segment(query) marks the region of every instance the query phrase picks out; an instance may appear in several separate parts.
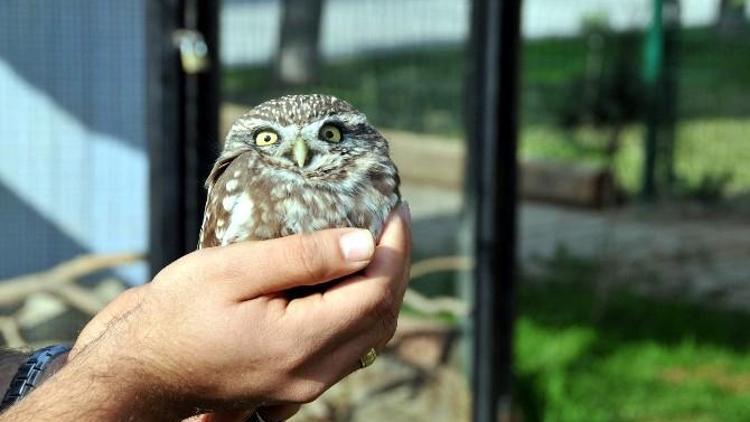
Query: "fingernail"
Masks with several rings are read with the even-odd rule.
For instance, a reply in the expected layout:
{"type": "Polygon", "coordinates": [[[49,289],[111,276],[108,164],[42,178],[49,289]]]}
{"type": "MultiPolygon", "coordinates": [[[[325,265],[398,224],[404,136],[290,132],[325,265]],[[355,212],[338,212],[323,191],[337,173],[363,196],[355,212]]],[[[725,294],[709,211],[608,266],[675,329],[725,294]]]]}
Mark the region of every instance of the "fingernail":
{"type": "Polygon", "coordinates": [[[401,217],[405,220],[407,224],[411,224],[411,214],[410,207],[407,201],[402,201],[399,211],[401,217]]]}
{"type": "Polygon", "coordinates": [[[359,262],[367,260],[371,257],[374,252],[374,241],[370,232],[366,230],[354,230],[340,237],[340,245],[343,256],[347,261],[354,262],[359,262]]]}

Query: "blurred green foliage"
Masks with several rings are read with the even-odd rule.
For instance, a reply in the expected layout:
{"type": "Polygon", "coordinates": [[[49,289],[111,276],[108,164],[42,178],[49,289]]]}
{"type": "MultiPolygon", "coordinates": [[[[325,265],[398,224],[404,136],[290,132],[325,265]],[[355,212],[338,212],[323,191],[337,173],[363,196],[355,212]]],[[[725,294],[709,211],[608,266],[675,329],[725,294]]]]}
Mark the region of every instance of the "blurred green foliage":
{"type": "Polygon", "coordinates": [[[750,420],[750,357],[746,352],[750,346],[750,314],[714,309],[707,306],[640,296],[627,291],[610,292],[605,303],[601,303],[595,288],[598,277],[609,277],[608,273],[590,261],[577,259],[562,252],[545,263],[544,270],[526,278],[520,288],[515,350],[517,384],[516,399],[526,420],[565,421],[741,421],[750,420]]]}
{"type": "MultiPolygon", "coordinates": [[[[462,88],[466,75],[468,55],[460,47],[423,47],[416,50],[407,49],[324,62],[320,82],[302,89],[273,85],[271,66],[225,68],[223,92],[225,100],[252,105],[285,93],[318,92],[334,94],[348,100],[367,114],[377,124],[391,128],[432,133],[462,133],[462,88]]],[[[679,76],[679,116],[684,119],[706,117],[750,116],[750,71],[750,40],[742,38],[723,39],[709,29],[688,29],[681,32],[681,46],[679,76]]],[[[571,96],[570,84],[585,73],[589,48],[586,38],[582,36],[524,41],[522,53],[521,117],[526,124],[550,124],[556,121],[556,106],[571,96]]],[[[629,33],[623,35],[613,46],[602,50],[602,60],[615,67],[629,56],[636,62],[640,63],[640,51],[634,52],[633,46],[643,34],[629,33]]]]}
{"type": "MultiPolygon", "coordinates": [[[[724,118],[695,119],[678,122],[675,162],[678,185],[677,194],[684,197],[706,201],[716,200],[723,196],[738,194],[750,190],[750,117],[744,119],[724,118]]],[[[606,159],[599,146],[604,143],[609,135],[607,131],[589,126],[566,130],[553,125],[529,125],[523,129],[520,150],[521,157],[528,159],[548,159],[596,165],[607,165],[606,159]]],[[[629,193],[637,192],[641,173],[643,152],[643,129],[641,125],[630,124],[625,127],[621,134],[620,146],[611,166],[618,182],[629,193]]]]}
{"type": "MultiPolygon", "coordinates": [[[[617,129],[617,151],[613,158],[608,158],[613,132],[590,118],[577,118],[575,126],[560,128],[561,106],[582,114],[578,106],[575,86],[586,73],[591,48],[586,34],[579,37],[525,41],[522,49],[521,106],[522,132],[521,152],[525,158],[556,159],[612,165],[619,182],[631,193],[637,190],[641,173],[642,126],[633,122],[632,110],[622,108],[638,102],[630,96],[619,102],[609,103],[602,100],[621,91],[633,91],[638,83],[629,80],[633,74],[633,62],[626,69],[616,70],[629,58],[636,62],[641,59],[640,51],[634,51],[642,34],[628,32],[600,51],[600,59],[604,66],[601,94],[590,98],[589,114],[596,113],[612,120],[612,115],[627,125],[617,129]]],[[[423,47],[324,62],[319,83],[300,89],[274,85],[270,67],[245,67],[224,69],[224,100],[251,105],[286,93],[313,92],[330,93],[346,99],[365,112],[377,126],[458,137],[462,136],[463,84],[466,76],[468,56],[461,47],[423,47]]],[[[679,60],[678,122],[675,161],[679,194],[704,199],[750,189],[750,100],[750,40],[742,37],[721,37],[710,29],[687,29],[680,33],[681,50],[679,60]]]]}
{"type": "MultiPolygon", "coordinates": [[[[680,44],[678,78],[678,116],[682,119],[717,117],[750,117],[750,103],[746,99],[750,93],[750,39],[743,37],[727,38],[719,36],[712,29],[686,29],[680,32],[680,44]]],[[[578,75],[585,74],[589,48],[585,39],[581,37],[525,41],[522,56],[523,65],[522,74],[522,115],[526,123],[548,123],[554,119],[553,108],[547,107],[558,98],[569,95],[566,85],[578,75]]],[[[603,50],[603,62],[617,63],[623,50],[618,47],[603,50]]],[[[622,47],[627,50],[633,48],[626,37],[639,36],[625,34],[622,47]]],[[[640,61],[641,57],[639,50],[633,60],[640,61]]]]}

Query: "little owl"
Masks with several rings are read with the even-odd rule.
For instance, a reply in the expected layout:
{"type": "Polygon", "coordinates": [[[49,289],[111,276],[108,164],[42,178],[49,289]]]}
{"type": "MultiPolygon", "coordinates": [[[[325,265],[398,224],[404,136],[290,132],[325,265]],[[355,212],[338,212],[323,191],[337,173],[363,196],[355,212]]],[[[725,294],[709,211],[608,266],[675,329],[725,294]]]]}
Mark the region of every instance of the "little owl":
{"type": "Polygon", "coordinates": [[[208,196],[198,248],[224,245],[247,240],[260,240],[336,227],[357,227],[369,229],[375,237],[379,235],[385,219],[400,199],[398,171],[390,159],[387,140],[367,121],[366,116],[341,99],[328,95],[290,95],[262,103],[240,117],[230,129],[222,151],[207,180],[208,196]]]}

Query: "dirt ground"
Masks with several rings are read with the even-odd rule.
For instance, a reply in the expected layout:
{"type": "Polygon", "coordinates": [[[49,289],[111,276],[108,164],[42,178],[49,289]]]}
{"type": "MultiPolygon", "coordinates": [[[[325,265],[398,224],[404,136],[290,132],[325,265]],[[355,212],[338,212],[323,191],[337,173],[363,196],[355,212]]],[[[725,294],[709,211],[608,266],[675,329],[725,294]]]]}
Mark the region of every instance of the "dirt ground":
{"type": "MultiPolygon", "coordinates": [[[[626,282],[639,289],[660,294],[677,294],[692,300],[707,300],[720,305],[735,308],[750,308],[750,223],[737,218],[723,218],[715,213],[680,213],[669,207],[654,206],[649,208],[633,205],[607,210],[580,209],[541,203],[522,202],[519,207],[518,234],[518,255],[525,270],[533,271],[537,263],[563,250],[572,256],[595,260],[606,264],[611,271],[613,282],[626,282]],[[638,279],[644,273],[655,274],[656,278],[638,279]]],[[[418,255],[436,255],[457,253],[458,248],[457,236],[462,228],[459,215],[464,201],[460,190],[410,183],[407,179],[403,187],[403,195],[410,203],[414,216],[415,246],[418,255]]]]}

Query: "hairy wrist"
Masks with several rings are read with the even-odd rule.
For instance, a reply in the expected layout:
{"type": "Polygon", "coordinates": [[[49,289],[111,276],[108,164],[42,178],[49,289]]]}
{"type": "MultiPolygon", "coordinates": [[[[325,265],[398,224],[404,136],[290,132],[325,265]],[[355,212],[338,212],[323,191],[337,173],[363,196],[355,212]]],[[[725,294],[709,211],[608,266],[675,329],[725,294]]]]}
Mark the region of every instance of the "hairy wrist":
{"type": "Polygon", "coordinates": [[[130,363],[92,356],[89,360],[84,356],[79,356],[63,368],[52,378],[35,390],[0,417],[0,421],[4,420],[73,421],[104,421],[129,420],[150,421],[180,419],[170,406],[166,406],[157,399],[139,378],[136,368],[130,363]]]}
{"type": "Polygon", "coordinates": [[[174,382],[164,368],[161,361],[155,357],[155,353],[146,346],[147,341],[138,334],[148,331],[147,325],[138,321],[143,310],[138,306],[109,323],[107,329],[96,339],[79,351],[70,363],[71,368],[77,372],[76,378],[85,378],[111,405],[107,411],[116,416],[116,420],[178,420],[191,412],[173,394],[170,387],[174,382]]]}
{"type": "Polygon", "coordinates": [[[149,421],[178,420],[192,412],[161,387],[165,384],[155,367],[144,359],[143,352],[128,335],[128,331],[134,329],[133,320],[124,325],[115,320],[103,334],[77,351],[62,369],[1,416],[0,421],[11,420],[31,420],[48,421],[68,420],[85,421],[111,421],[128,420],[149,421]]]}

